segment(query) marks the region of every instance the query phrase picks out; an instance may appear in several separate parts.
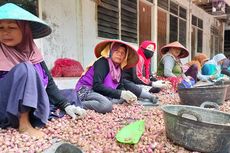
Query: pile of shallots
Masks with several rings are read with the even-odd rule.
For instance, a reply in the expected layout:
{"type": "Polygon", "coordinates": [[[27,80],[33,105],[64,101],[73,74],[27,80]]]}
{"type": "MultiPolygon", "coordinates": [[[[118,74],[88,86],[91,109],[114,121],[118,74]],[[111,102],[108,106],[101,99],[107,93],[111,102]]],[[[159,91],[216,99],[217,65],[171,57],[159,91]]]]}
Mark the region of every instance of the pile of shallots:
{"type": "MultiPolygon", "coordinates": [[[[112,113],[100,114],[90,110],[87,111],[87,115],[85,118],[76,120],[71,120],[69,116],[65,116],[60,119],[56,119],[49,121],[45,128],[41,129],[47,135],[41,139],[36,139],[23,134],[19,134],[17,130],[13,129],[0,129],[0,153],[21,153],[26,152],[28,153],[41,152],[51,146],[54,142],[63,141],[69,142],[78,146],[86,153],[151,153],[190,153],[186,149],[172,143],[165,135],[165,130],[163,117],[163,113],[160,108],[160,106],[156,107],[150,107],[146,108],[138,104],[129,105],[127,104],[123,104],[119,105],[114,105],[112,113]],[[145,131],[138,143],[134,145],[122,144],[116,141],[115,136],[119,129],[130,123],[139,119],[143,119],[145,122],[145,131]]],[[[162,104],[179,104],[179,97],[177,93],[173,93],[170,89],[168,89],[157,94],[162,104]]],[[[226,101],[221,107],[221,110],[230,113],[230,101],[226,101]]]]}

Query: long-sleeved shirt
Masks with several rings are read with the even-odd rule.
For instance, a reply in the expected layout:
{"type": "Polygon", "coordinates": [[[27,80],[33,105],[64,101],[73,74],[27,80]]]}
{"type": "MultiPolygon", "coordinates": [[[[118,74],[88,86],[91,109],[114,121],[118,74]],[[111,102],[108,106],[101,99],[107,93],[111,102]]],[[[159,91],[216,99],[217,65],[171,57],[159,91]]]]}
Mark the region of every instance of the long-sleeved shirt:
{"type": "Polygon", "coordinates": [[[168,53],[164,55],[161,60],[159,64],[157,72],[158,76],[171,77],[175,77],[181,75],[183,72],[181,66],[181,65],[175,58],[172,54],[168,53]]]}
{"type": "Polygon", "coordinates": [[[109,82],[113,79],[107,77],[110,77],[109,72],[110,74],[110,70],[108,61],[106,58],[102,57],[103,58],[99,58],[89,69],[79,80],[76,86],[76,90],[79,91],[82,86],[86,86],[93,89],[94,91],[99,93],[105,96],[113,98],[120,99],[122,88],[123,90],[123,86],[121,80],[117,83],[118,85],[117,87],[113,86],[114,83],[109,82]]]}

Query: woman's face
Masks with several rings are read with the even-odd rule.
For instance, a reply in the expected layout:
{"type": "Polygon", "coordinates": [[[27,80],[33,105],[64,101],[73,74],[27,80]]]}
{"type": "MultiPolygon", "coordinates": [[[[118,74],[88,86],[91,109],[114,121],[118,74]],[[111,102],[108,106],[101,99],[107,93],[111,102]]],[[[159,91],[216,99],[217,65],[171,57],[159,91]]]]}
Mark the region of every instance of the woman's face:
{"type": "Polygon", "coordinates": [[[14,46],[18,45],[22,40],[22,33],[19,27],[16,22],[17,21],[11,20],[0,20],[0,42],[6,45],[7,46],[13,47],[14,46]]]}
{"type": "Polygon", "coordinates": [[[111,58],[113,62],[117,64],[121,64],[124,60],[126,55],[126,51],[125,47],[120,46],[119,48],[118,46],[118,49],[114,51],[111,58]]]}
{"type": "Polygon", "coordinates": [[[169,52],[175,57],[178,57],[180,55],[181,51],[181,49],[177,48],[170,48],[169,52]]]}
{"type": "Polygon", "coordinates": [[[217,63],[219,65],[223,65],[225,59],[222,60],[217,63]]]}

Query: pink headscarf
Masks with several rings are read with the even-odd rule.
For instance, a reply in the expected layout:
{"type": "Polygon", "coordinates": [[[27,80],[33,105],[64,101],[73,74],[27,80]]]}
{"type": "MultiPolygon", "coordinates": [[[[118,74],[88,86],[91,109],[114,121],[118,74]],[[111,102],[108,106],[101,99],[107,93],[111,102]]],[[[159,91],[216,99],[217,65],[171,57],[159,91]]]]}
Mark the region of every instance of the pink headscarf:
{"type": "Polygon", "coordinates": [[[26,21],[16,21],[16,22],[21,30],[23,35],[22,42],[16,46],[13,47],[7,46],[0,42],[0,71],[10,71],[15,65],[20,63],[22,62],[29,61],[33,64],[41,63],[39,62],[43,61],[43,58],[41,53],[39,50],[33,40],[32,34],[29,23],[26,21]]]}
{"type": "Polygon", "coordinates": [[[142,49],[146,49],[147,46],[151,44],[155,45],[154,46],[154,51],[156,48],[156,44],[154,42],[147,40],[145,41],[143,41],[140,46],[137,52],[138,54],[138,55],[142,56],[144,60],[145,70],[145,74],[146,76],[144,77],[148,78],[150,77],[150,73],[149,69],[151,60],[151,58],[146,58],[144,54],[144,50],[142,49]]]}
{"type": "Polygon", "coordinates": [[[110,57],[109,55],[108,61],[110,69],[110,73],[113,80],[117,82],[119,82],[121,77],[121,66],[114,63],[111,58],[112,54],[116,51],[117,51],[118,48],[121,47],[121,46],[126,48],[126,46],[123,46],[125,45],[119,43],[115,43],[115,45],[114,43],[112,47],[111,45],[110,53],[110,57]]]}

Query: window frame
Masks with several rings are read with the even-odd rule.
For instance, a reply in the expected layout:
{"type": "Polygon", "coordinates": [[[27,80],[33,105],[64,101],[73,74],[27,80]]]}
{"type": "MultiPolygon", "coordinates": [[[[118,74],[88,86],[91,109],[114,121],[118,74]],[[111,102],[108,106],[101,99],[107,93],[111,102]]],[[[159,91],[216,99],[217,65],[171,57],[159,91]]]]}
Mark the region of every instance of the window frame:
{"type": "Polygon", "coordinates": [[[204,38],[203,33],[203,20],[192,14],[192,19],[191,24],[192,22],[192,28],[196,29],[195,30],[195,52],[198,53],[202,53],[203,51],[203,41],[204,43],[203,38],[204,38]],[[199,36],[199,32],[202,32],[202,37],[200,42],[199,38],[200,40],[199,36]]]}
{"type": "MultiPolygon", "coordinates": [[[[181,5],[175,1],[171,0],[165,0],[163,1],[167,2],[167,6],[163,5],[165,6],[161,5],[164,7],[159,6],[159,2],[158,5],[158,9],[160,9],[160,10],[165,12],[167,15],[167,39],[166,37],[167,42],[177,41],[181,42],[180,40],[180,36],[181,32],[180,34],[181,29],[180,26],[180,22],[181,20],[185,22],[185,27],[186,29],[184,33],[185,33],[184,39],[185,39],[184,43],[183,44],[186,48],[187,44],[187,39],[188,41],[187,36],[188,38],[187,33],[188,29],[187,27],[188,21],[187,23],[188,10],[187,8],[181,5]],[[170,35],[171,37],[170,30],[170,16],[178,18],[177,19],[177,39],[175,40],[170,40],[170,35]],[[175,13],[171,12],[171,8],[170,7],[172,2],[173,5],[177,5],[177,13],[175,13]],[[182,15],[181,17],[181,9],[185,10],[186,12],[185,19],[182,15]],[[168,9],[165,9],[166,8],[168,9]]],[[[157,0],[159,1],[157,2],[161,1],[162,4],[162,0],[157,0]]]]}

